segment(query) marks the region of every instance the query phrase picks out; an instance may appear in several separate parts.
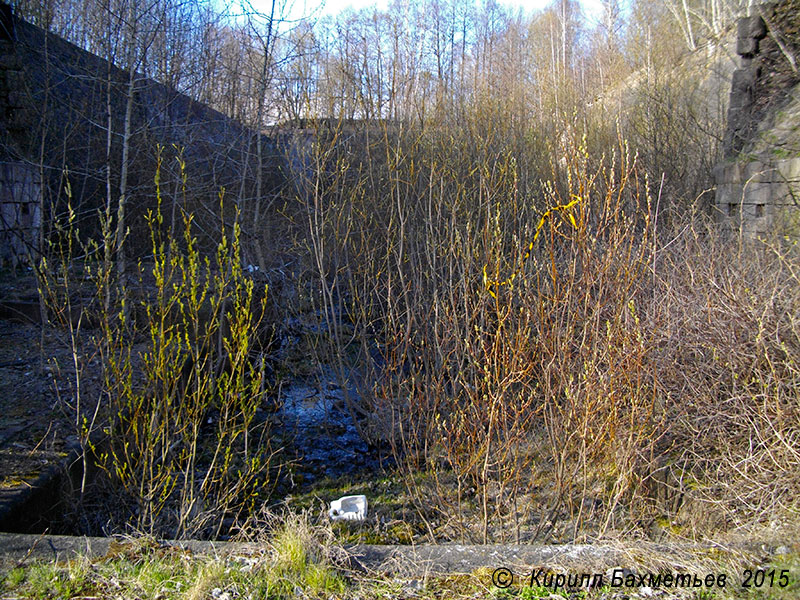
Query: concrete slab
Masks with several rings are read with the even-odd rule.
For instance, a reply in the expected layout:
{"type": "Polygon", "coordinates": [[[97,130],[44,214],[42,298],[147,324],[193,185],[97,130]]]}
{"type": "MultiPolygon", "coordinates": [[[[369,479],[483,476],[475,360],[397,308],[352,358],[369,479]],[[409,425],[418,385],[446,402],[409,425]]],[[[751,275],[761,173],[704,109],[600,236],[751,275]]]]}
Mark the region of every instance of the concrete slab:
{"type": "MultiPolygon", "coordinates": [[[[771,551],[760,545],[728,547],[694,544],[670,545],[641,542],[633,543],[542,545],[469,545],[453,544],[405,546],[371,545],[353,545],[344,547],[343,559],[354,569],[379,572],[409,577],[418,577],[434,573],[470,573],[480,569],[507,568],[517,574],[528,574],[539,568],[601,573],[613,568],[645,568],[649,570],[685,565],[690,557],[706,556],[712,552],[717,558],[724,554],[751,555],[756,561],[771,551]]],[[[31,560],[65,561],[80,556],[96,558],[119,551],[138,542],[109,538],[0,533],[0,568],[8,569],[31,560]]],[[[162,545],[196,554],[215,555],[257,554],[265,550],[265,545],[251,542],[215,542],[190,540],[186,541],[162,541],[162,545]]]]}

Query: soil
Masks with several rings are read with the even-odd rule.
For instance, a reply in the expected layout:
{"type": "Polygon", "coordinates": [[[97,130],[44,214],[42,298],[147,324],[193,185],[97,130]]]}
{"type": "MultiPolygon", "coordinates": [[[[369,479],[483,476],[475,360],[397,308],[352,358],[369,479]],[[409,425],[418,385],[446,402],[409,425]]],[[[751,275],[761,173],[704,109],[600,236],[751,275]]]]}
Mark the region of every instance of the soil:
{"type": "Polygon", "coordinates": [[[46,362],[45,353],[51,357],[56,357],[58,342],[51,349],[52,337],[43,344],[39,327],[0,320],[0,434],[0,489],[15,484],[15,479],[21,475],[37,472],[41,469],[41,462],[48,460],[41,452],[49,454],[63,450],[63,443],[59,442],[64,424],[57,408],[57,396],[51,368],[46,362]]]}
{"type": "Polygon", "coordinates": [[[43,344],[39,327],[0,321],[0,421],[0,489],[18,486],[23,481],[36,477],[43,468],[53,461],[57,461],[65,456],[65,440],[71,427],[65,412],[60,408],[66,400],[59,397],[54,377],[54,368],[51,362],[69,360],[69,354],[53,336],[45,335],[43,344]]]}
{"type": "MultiPolygon", "coordinates": [[[[23,310],[38,306],[34,277],[3,273],[0,277],[0,304],[3,308],[0,320],[0,503],[9,501],[18,493],[28,488],[45,471],[62,463],[75,439],[74,406],[77,396],[73,384],[75,371],[67,331],[54,326],[37,323],[38,310],[23,310]]],[[[96,399],[100,371],[97,365],[84,364],[83,393],[85,406],[93,394],[96,399]]]]}

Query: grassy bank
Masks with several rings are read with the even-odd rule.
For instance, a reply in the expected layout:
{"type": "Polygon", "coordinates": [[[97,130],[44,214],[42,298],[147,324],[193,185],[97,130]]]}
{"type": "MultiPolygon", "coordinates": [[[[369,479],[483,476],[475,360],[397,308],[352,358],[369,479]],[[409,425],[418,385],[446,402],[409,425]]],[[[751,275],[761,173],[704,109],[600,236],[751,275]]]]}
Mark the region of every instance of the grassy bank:
{"type": "Polygon", "coordinates": [[[800,587],[800,556],[796,548],[780,547],[777,553],[700,548],[685,550],[609,543],[621,564],[605,559],[605,567],[598,567],[597,558],[581,564],[569,548],[563,548],[564,558],[550,557],[545,565],[519,566],[512,564],[515,574],[504,578],[499,568],[508,566],[502,545],[493,548],[465,547],[456,551],[473,560],[476,554],[487,564],[472,571],[434,564],[414,564],[395,560],[374,568],[363,564],[340,545],[341,539],[326,524],[311,525],[307,515],[274,520],[272,533],[263,532],[245,549],[240,547],[193,554],[145,536],[113,542],[104,557],[79,556],[58,563],[39,559],[6,560],[0,574],[0,599],[19,598],[84,598],[221,600],[310,598],[327,600],[348,598],[375,599],[526,599],[616,600],[657,597],[666,600],[712,599],[785,600],[796,598],[800,587]],[[696,576],[705,583],[712,574],[713,585],[672,582],[671,577],[696,576]]]}

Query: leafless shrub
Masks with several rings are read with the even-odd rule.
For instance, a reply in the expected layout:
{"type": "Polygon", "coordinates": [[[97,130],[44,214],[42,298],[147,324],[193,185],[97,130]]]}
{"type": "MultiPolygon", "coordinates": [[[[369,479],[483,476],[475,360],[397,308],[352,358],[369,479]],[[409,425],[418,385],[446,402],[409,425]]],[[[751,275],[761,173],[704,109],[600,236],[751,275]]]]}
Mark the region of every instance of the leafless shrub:
{"type": "Polygon", "coordinates": [[[800,466],[797,442],[800,417],[798,358],[800,354],[800,324],[797,318],[800,296],[796,245],[779,239],[751,240],[721,235],[711,224],[694,222],[660,253],[652,312],[658,350],[658,368],[666,401],[670,404],[670,419],[675,423],[673,443],[667,463],[671,472],[671,484],[676,491],[701,502],[704,512],[714,514],[716,527],[740,527],[781,520],[796,514],[800,466]]]}
{"type": "Polygon", "coordinates": [[[697,215],[670,224],[676,233],[656,232],[648,190],[623,140],[607,157],[592,156],[574,122],[558,144],[540,148],[551,161],[552,183],[534,185],[539,172],[519,169],[531,157],[495,149],[491,143],[431,127],[400,132],[385,129],[366,156],[353,171],[332,144],[324,148],[325,176],[309,186],[308,237],[315,263],[310,288],[319,287],[320,314],[329,333],[328,358],[336,360],[343,378],[355,371],[362,402],[350,404],[368,439],[391,446],[431,537],[478,540],[575,539],[622,533],[640,535],[678,531],[692,518],[705,529],[721,524],[743,524],[755,514],[775,515],[795,510],[797,411],[797,269],[794,249],[781,244],[724,239],[697,215]],[[696,500],[703,500],[710,513],[697,522],[696,500]]]}

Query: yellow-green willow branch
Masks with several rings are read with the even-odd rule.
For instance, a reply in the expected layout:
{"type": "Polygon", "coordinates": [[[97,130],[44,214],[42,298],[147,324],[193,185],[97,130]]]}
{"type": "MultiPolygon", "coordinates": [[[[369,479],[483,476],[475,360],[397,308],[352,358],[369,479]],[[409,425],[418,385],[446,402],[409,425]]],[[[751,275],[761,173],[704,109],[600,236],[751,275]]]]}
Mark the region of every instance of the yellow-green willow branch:
{"type": "MultiPolygon", "coordinates": [[[[552,207],[543,213],[537,226],[532,240],[529,243],[525,254],[520,261],[518,268],[506,280],[489,280],[487,272],[488,264],[484,265],[483,270],[483,280],[484,286],[491,296],[497,298],[496,294],[492,287],[498,288],[507,285],[511,285],[516,277],[522,270],[525,263],[530,256],[536,242],[547,219],[556,211],[566,211],[580,202],[581,198],[573,195],[573,200],[566,204],[552,207]]],[[[577,224],[572,212],[568,212],[567,215],[573,227],[577,228],[577,224]]]]}

